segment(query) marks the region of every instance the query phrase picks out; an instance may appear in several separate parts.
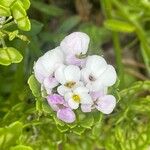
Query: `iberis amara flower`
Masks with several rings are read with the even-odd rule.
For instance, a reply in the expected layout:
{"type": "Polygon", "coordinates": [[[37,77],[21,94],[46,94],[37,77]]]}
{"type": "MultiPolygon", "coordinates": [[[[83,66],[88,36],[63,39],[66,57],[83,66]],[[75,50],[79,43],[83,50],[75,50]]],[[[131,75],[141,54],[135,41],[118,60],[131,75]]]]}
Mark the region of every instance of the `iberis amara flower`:
{"type": "Polygon", "coordinates": [[[49,106],[56,112],[58,119],[59,119],[67,123],[73,123],[76,119],[76,109],[80,109],[82,113],[91,112],[95,110],[99,111],[105,114],[110,114],[116,106],[116,101],[115,97],[107,92],[109,87],[115,84],[117,76],[115,69],[112,65],[107,64],[107,63],[103,57],[96,55],[87,56],[86,52],[87,54],[90,39],[88,35],[84,33],[80,32],[74,32],[67,36],[61,41],[60,45],[54,49],[47,52],[37,60],[34,66],[34,73],[36,78],[41,85],[41,92],[44,90],[47,94],[42,96],[46,97],[49,106]]]}

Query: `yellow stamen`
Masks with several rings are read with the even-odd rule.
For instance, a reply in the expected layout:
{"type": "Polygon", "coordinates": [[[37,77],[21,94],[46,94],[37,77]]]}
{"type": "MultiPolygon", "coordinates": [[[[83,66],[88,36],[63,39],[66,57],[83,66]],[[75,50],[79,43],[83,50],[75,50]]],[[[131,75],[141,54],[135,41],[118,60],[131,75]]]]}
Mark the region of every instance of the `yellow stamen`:
{"type": "Polygon", "coordinates": [[[72,97],[72,98],[74,101],[79,103],[80,101],[80,96],[76,94],[75,93],[72,97]]]}
{"type": "Polygon", "coordinates": [[[75,82],[70,81],[71,82],[67,82],[65,85],[66,87],[71,88],[75,85],[75,82]]]}

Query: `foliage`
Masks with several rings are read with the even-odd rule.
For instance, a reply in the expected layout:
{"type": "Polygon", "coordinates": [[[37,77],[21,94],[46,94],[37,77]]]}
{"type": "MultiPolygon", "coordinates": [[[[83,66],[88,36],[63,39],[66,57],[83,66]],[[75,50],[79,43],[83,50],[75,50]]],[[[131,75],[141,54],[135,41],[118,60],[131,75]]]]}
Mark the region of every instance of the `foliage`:
{"type": "Polygon", "coordinates": [[[149,115],[150,109],[150,83],[149,79],[150,73],[150,39],[150,28],[149,24],[150,20],[150,2],[143,0],[129,0],[125,1],[119,0],[98,0],[92,1],[80,0],[73,1],[47,0],[31,0],[31,5],[27,16],[27,11],[30,5],[29,0],[0,0],[0,16],[6,16],[5,20],[0,26],[0,73],[0,127],[0,150],[33,150],[59,149],[72,150],[90,150],[94,149],[117,150],[145,150],[149,148],[150,142],[150,119],[149,115]],[[89,54],[97,54],[102,55],[116,67],[120,83],[117,84],[109,91],[117,96],[118,102],[117,107],[113,113],[109,115],[102,115],[101,113],[93,112],[92,115],[88,114],[80,116],[80,121],[78,120],[73,124],[66,124],[57,119],[47,103],[41,96],[40,92],[40,88],[38,83],[32,74],[34,61],[46,51],[56,46],[64,36],[73,31],[84,31],[90,36],[91,42],[89,54]]]}

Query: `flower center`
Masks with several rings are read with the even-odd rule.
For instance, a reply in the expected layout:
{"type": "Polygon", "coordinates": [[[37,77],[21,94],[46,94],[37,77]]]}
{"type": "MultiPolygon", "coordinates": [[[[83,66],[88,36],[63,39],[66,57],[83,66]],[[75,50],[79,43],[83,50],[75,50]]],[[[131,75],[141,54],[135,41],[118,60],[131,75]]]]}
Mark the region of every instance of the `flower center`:
{"type": "Polygon", "coordinates": [[[80,101],[80,96],[76,94],[75,93],[72,97],[72,98],[74,101],[79,103],[80,101]]]}
{"type": "Polygon", "coordinates": [[[71,88],[77,83],[71,81],[69,83],[68,81],[65,85],[66,87],[71,88]]]}
{"type": "Polygon", "coordinates": [[[91,75],[89,75],[89,80],[91,81],[95,81],[95,78],[91,75]]]}

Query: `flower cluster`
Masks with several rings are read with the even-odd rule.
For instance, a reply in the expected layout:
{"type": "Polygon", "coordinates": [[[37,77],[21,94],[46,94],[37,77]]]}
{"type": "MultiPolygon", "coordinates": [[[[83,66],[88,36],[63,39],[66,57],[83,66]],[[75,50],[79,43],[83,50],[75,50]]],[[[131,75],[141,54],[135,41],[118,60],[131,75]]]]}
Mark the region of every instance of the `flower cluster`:
{"type": "Polygon", "coordinates": [[[80,108],[83,113],[90,112],[96,109],[101,112],[105,114],[110,114],[113,110],[116,104],[116,100],[114,96],[108,94],[107,89],[115,83],[117,77],[116,72],[113,66],[108,64],[103,57],[97,55],[87,56],[86,55],[88,48],[90,39],[88,35],[84,33],[80,32],[74,32],[67,36],[61,41],[60,45],[54,49],[47,52],[42,56],[38,59],[34,66],[34,73],[36,78],[41,85],[41,90],[46,92],[46,98],[49,104],[53,110],[57,112],[57,117],[61,120],[67,123],[73,123],[76,119],[75,110],[80,108]]]}

